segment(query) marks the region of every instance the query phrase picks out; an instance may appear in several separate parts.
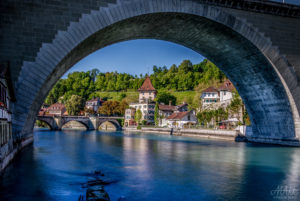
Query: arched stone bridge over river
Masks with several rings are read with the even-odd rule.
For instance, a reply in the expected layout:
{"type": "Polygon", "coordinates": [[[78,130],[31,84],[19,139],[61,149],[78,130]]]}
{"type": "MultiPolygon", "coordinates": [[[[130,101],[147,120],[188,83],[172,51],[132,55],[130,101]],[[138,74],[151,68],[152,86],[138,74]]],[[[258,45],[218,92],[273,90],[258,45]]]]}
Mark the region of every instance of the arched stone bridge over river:
{"type": "Polygon", "coordinates": [[[81,124],[88,130],[95,130],[102,129],[107,130],[107,125],[109,125],[109,127],[114,127],[113,129],[117,130],[121,130],[123,128],[122,127],[119,122],[118,119],[124,119],[124,117],[96,117],[76,116],[39,116],[38,115],[37,120],[41,121],[47,124],[51,130],[61,130],[65,124],[66,125],[69,122],[77,122],[81,124]]]}
{"type": "Polygon", "coordinates": [[[15,90],[16,100],[13,104],[12,113],[14,150],[33,140],[33,126],[40,107],[48,93],[61,76],[77,62],[89,54],[103,47],[122,41],[134,39],[157,39],[173,42],[189,48],[205,56],[219,67],[226,74],[236,87],[246,105],[252,124],[252,132],[247,136],[250,141],[283,144],[297,143],[300,135],[300,122],[299,118],[300,104],[300,7],[296,5],[278,3],[265,0],[75,0],[58,0],[48,1],[32,0],[28,1],[17,0],[13,1],[0,1],[0,25],[1,29],[0,46],[0,63],[8,63],[11,69],[11,75],[15,90]]]}

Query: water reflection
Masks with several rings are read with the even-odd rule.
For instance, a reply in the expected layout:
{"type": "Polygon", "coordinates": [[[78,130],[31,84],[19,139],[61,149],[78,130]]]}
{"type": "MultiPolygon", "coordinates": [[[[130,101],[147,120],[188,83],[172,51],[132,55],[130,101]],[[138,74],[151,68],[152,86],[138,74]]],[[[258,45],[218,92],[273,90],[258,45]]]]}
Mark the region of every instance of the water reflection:
{"type": "MultiPolygon", "coordinates": [[[[105,133],[96,131],[68,131],[58,132],[44,131],[35,133],[35,144],[23,151],[6,170],[1,181],[0,200],[77,200],[79,195],[84,193],[79,184],[85,181],[90,177],[93,170],[99,169],[104,172],[107,178],[119,181],[106,187],[112,201],[124,196],[129,200],[246,200],[281,200],[270,192],[280,186],[293,186],[299,190],[300,153],[299,149],[221,141],[150,134],[139,134],[116,132],[105,133]]],[[[298,195],[289,200],[300,200],[298,195]]]]}

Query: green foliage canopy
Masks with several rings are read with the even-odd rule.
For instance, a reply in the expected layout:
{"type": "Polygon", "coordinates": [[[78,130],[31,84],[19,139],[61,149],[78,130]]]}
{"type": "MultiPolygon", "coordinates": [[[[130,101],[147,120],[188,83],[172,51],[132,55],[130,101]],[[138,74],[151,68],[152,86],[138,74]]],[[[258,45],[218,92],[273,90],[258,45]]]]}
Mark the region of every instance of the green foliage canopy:
{"type": "Polygon", "coordinates": [[[162,91],[163,92],[160,92],[158,93],[156,98],[156,102],[160,103],[169,104],[170,101],[172,105],[175,105],[176,103],[177,98],[173,95],[171,93],[162,91]]]}
{"type": "Polygon", "coordinates": [[[69,115],[78,115],[80,111],[84,109],[84,105],[85,105],[84,99],[80,96],[76,95],[72,95],[70,99],[66,101],[65,105],[66,107],[66,109],[69,115]]]}

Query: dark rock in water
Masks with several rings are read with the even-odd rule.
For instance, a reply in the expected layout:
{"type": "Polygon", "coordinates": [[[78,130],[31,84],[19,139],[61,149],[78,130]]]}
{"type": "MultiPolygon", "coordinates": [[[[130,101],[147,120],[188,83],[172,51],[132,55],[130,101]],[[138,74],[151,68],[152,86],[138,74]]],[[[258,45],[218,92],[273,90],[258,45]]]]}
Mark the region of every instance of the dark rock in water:
{"type": "Polygon", "coordinates": [[[89,187],[86,192],[86,200],[89,201],[110,201],[109,195],[108,195],[106,191],[105,191],[103,186],[91,186],[93,187],[89,187]]]}
{"type": "Polygon", "coordinates": [[[101,175],[101,171],[100,170],[96,170],[95,169],[94,174],[99,175],[101,175]]]}

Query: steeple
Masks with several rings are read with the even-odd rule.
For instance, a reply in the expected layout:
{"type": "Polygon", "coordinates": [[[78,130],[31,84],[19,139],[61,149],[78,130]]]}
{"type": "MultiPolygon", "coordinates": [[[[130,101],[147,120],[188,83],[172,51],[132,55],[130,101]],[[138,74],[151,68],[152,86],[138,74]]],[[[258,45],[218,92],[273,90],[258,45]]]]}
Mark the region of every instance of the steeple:
{"type": "Polygon", "coordinates": [[[151,80],[149,76],[148,75],[142,85],[142,86],[137,90],[141,92],[142,91],[146,91],[144,92],[149,91],[155,92],[156,90],[153,86],[151,80]]]}
{"type": "Polygon", "coordinates": [[[151,82],[151,80],[149,76],[147,76],[141,87],[138,89],[139,93],[139,103],[148,103],[154,100],[156,96],[156,90],[153,86],[151,82]]]}

